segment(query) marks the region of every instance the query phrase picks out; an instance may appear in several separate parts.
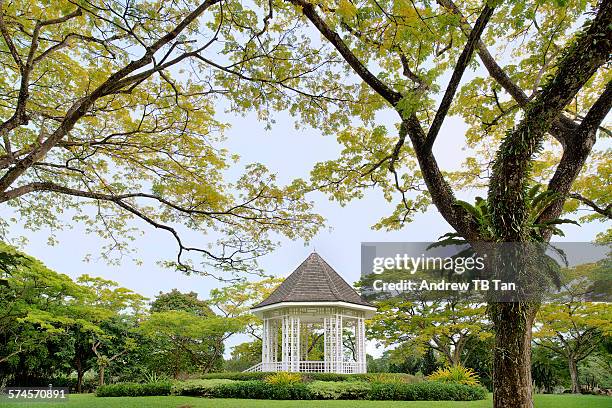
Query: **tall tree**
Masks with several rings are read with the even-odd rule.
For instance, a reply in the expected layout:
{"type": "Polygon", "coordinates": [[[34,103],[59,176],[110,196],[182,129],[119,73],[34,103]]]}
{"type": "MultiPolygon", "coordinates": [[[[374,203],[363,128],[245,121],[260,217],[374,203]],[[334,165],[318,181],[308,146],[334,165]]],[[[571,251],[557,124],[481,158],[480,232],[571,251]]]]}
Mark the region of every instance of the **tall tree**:
{"type": "Polygon", "coordinates": [[[82,299],[88,292],[71,280],[68,276],[54,272],[39,261],[21,252],[10,246],[0,242],[0,277],[3,282],[0,287],[0,365],[4,379],[14,379],[25,385],[30,381],[42,380],[49,376],[60,374],[61,368],[64,362],[55,358],[66,351],[61,349],[66,341],[65,325],[76,323],[75,309],[65,299],[82,299]],[[60,370],[52,371],[52,365],[60,366],[60,370]]]}
{"type": "Polygon", "coordinates": [[[241,331],[250,335],[261,341],[261,329],[262,323],[261,319],[255,316],[250,312],[250,308],[259,303],[269,296],[274,289],[282,282],[281,278],[270,277],[257,281],[248,281],[244,280],[238,281],[220,288],[212,289],[206,302],[209,306],[219,314],[229,319],[240,322],[242,327],[241,331]]]}
{"type": "MultiPolygon", "coordinates": [[[[362,107],[352,111],[362,123],[340,129],[338,140],[345,146],[339,159],[318,164],[313,171],[311,188],[320,189],[342,203],[361,197],[365,188],[379,186],[388,200],[399,200],[395,212],[375,225],[380,228],[401,228],[418,212],[433,204],[454,231],[469,242],[528,242],[535,239],[548,241],[555,229],[545,227],[535,238],[533,226],[556,223],[568,199],[591,196],[599,215],[608,218],[603,192],[590,189],[575,181],[596,174],[608,160],[602,151],[591,155],[598,131],[609,134],[601,125],[612,104],[612,84],[608,70],[600,68],[609,62],[612,49],[612,2],[530,2],[514,1],[454,2],[450,0],[416,2],[346,1],[315,3],[304,0],[287,0],[296,7],[292,11],[305,18],[341,58],[341,67],[362,81],[362,107]],[[443,172],[438,162],[440,131],[447,117],[454,112],[470,119],[465,144],[469,150],[466,163],[460,171],[443,172]],[[488,191],[485,203],[490,216],[486,225],[456,199],[454,190],[474,184],[488,191]],[[555,197],[533,220],[528,205],[528,190],[534,179],[546,185],[548,193],[555,197]],[[376,123],[375,112],[387,106],[397,113],[397,131],[376,123]],[[507,67],[496,61],[488,47],[497,45],[497,51],[513,50],[507,67]],[[481,68],[459,93],[459,86],[469,65],[481,68]],[[580,18],[587,20],[580,29],[580,18]]],[[[494,407],[533,407],[530,365],[531,332],[538,302],[491,303],[488,308],[495,334],[494,359],[494,407]]],[[[280,3],[275,10],[287,10],[280,3]]]]}
{"type": "Polygon", "coordinates": [[[486,319],[485,306],[459,300],[449,301],[421,301],[417,300],[409,301],[397,298],[377,303],[378,311],[368,327],[371,336],[387,346],[399,346],[403,349],[413,349],[423,354],[430,349],[436,350],[443,356],[447,364],[454,365],[464,364],[467,358],[466,347],[469,338],[484,340],[493,337],[486,319]]]}
{"type": "Polygon", "coordinates": [[[136,347],[136,328],[138,320],[142,315],[146,298],[128,289],[121,287],[115,282],[109,280],[82,275],[77,281],[90,290],[92,295],[82,307],[85,312],[87,321],[96,325],[95,330],[90,330],[90,338],[88,342],[95,357],[98,370],[98,385],[105,385],[105,372],[108,366],[125,354],[136,347]]]}
{"type": "Polygon", "coordinates": [[[578,369],[579,363],[584,360],[599,349],[604,337],[612,335],[612,305],[605,302],[594,302],[585,300],[594,283],[591,279],[600,267],[596,264],[589,264],[567,270],[565,274],[566,281],[561,290],[555,297],[553,302],[542,305],[536,317],[538,325],[534,336],[537,344],[550,350],[562,357],[567,361],[571,382],[571,391],[576,394],[581,392],[580,376],[578,369]]]}
{"type": "MultiPolygon", "coordinates": [[[[397,354],[409,350],[421,356],[430,350],[438,352],[449,365],[464,365],[467,357],[466,346],[469,340],[486,340],[492,337],[491,327],[486,315],[486,305],[480,297],[464,293],[458,294],[454,292],[432,292],[417,289],[412,291],[390,290],[379,292],[374,291],[368,294],[368,300],[376,305],[378,309],[376,315],[370,320],[368,331],[371,336],[385,346],[394,346],[397,354]]],[[[406,277],[403,270],[388,269],[379,274],[371,274],[362,278],[359,283],[360,286],[371,287],[375,279],[385,282],[397,282],[406,277]]],[[[420,269],[416,274],[419,278],[440,279],[442,275],[437,272],[420,269]]]]}
{"type": "Polygon", "coordinates": [[[139,330],[154,341],[156,351],[153,360],[155,364],[154,371],[178,378],[186,374],[196,372],[209,372],[220,368],[223,361],[224,342],[228,337],[242,329],[243,325],[236,319],[217,316],[209,307],[205,301],[199,300],[195,292],[183,293],[176,290],[166,293],[160,293],[152,303],[151,308],[151,313],[142,323],[139,330]]]}

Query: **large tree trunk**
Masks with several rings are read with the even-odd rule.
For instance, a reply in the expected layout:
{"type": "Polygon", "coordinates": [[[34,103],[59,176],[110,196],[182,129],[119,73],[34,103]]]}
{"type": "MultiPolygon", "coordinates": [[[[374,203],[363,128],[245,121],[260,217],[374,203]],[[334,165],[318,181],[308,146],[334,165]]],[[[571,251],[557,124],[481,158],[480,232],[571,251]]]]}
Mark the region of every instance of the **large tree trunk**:
{"type": "Polygon", "coordinates": [[[100,386],[104,385],[105,381],[105,365],[100,365],[99,368],[99,376],[98,385],[100,386]]]}
{"type": "Polygon", "coordinates": [[[495,335],[495,344],[493,368],[494,375],[493,380],[494,390],[493,399],[495,408],[533,408],[532,395],[531,358],[532,325],[538,306],[521,303],[497,303],[490,305],[491,317],[494,323],[495,335]]]}
{"type": "Polygon", "coordinates": [[[82,391],[82,385],[84,373],[79,363],[77,363],[77,376],[76,391],[77,393],[81,393],[82,391]]]}
{"type": "Polygon", "coordinates": [[[571,380],[572,388],[571,387],[572,393],[581,393],[579,377],[577,365],[577,363],[574,357],[570,354],[569,354],[568,358],[569,368],[571,380]]]}
{"type": "MultiPolygon", "coordinates": [[[[525,194],[531,183],[531,163],[541,147],[546,133],[550,131],[553,122],[599,68],[609,60],[612,49],[611,33],[612,0],[603,0],[599,5],[596,16],[564,51],[558,62],[556,71],[531,101],[525,106],[523,119],[502,141],[493,164],[488,195],[488,203],[493,234],[498,242],[528,242],[532,240],[529,223],[530,208],[526,206],[525,194]]],[[[531,328],[537,306],[522,303],[490,304],[496,337],[494,355],[494,408],[532,408],[530,360],[531,342],[531,328]]],[[[561,170],[573,169],[553,191],[565,197],[564,191],[568,191],[579,170],[580,161],[576,166],[568,165],[566,156],[561,170]]],[[[605,96],[599,110],[599,103],[595,113],[589,110],[589,116],[596,120],[584,121],[596,128],[609,109],[609,97],[605,96]]],[[[562,201],[547,218],[538,222],[551,221],[560,216],[562,201]]],[[[566,149],[576,149],[582,143],[580,139],[568,141],[566,149]]],[[[585,160],[590,148],[588,142],[582,151],[583,155],[577,160],[585,160]]],[[[581,124],[577,133],[573,136],[578,138],[588,136],[588,132],[584,133],[581,124]]],[[[526,269],[520,272],[529,277],[532,270],[526,269]]],[[[550,234],[542,238],[550,239],[550,234]]]]}

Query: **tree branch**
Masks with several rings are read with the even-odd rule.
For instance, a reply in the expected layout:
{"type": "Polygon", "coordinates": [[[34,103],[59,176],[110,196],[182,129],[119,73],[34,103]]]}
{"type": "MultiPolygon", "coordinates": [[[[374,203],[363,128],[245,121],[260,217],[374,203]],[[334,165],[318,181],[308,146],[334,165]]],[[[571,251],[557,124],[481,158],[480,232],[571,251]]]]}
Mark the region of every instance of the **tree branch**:
{"type": "MultiPolygon", "coordinates": [[[[253,222],[264,226],[273,225],[279,225],[290,217],[284,218],[279,221],[277,215],[271,212],[278,209],[258,208],[253,205],[253,201],[265,196],[263,190],[254,194],[254,196],[223,211],[209,211],[199,210],[199,205],[191,207],[183,207],[156,195],[145,193],[135,193],[119,194],[85,191],[63,186],[49,182],[34,182],[16,188],[0,194],[0,203],[34,192],[53,192],[69,196],[85,198],[112,203],[139,219],[156,228],[166,231],[172,235],[178,245],[178,252],[176,261],[178,269],[184,272],[194,271],[193,267],[183,260],[186,253],[191,252],[205,255],[214,261],[217,267],[224,267],[236,269],[244,262],[255,257],[235,259],[236,257],[254,250],[242,248],[245,243],[240,237],[235,237],[238,241],[235,247],[230,246],[230,252],[226,254],[224,244],[222,253],[217,255],[205,249],[185,245],[175,228],[155,219],[127,200],[141,198],[155,201],[176,211],[183,216],[190,217],[203,217],[211,221],[216,221],[230,226],[234,224],[233,219],[253,222]]],[[[232,280],[214,276],[218,280],[225,281],[232,280]]],[[[197,271],[203,274],[213,276],[208,272],[197,271]]]]}
{"type": "MultiPolygon", "coordinates": [[[[400,130],[400,139],[393,153],[398,155],[405,138],[401,136],[402,130],[408,134],[413,145],[422,174],[433,203],[447,222],[468,241],[477,241],[479,238],[478,226],[470,213],[466,211],[463,207],[456,205],[456,200],[452,188],[445,179],[438,166],[436,159],[431,150],[424,149],[425,134],[417,119],[415,113],[407,120],[403,121],[400,130]]],[[[397,157],[391,160],[390,169],[392,169],[393,164],[397,157]]]]}
{"type": "Polygon", "coordinates": [[[5,356],[1,358],[0,359],[0,363],[2,363],[6,361],[12,357],[22,352],[23,351],[21,346],[20,344],[20,348],[17,350],[13,352],[12,352],[5,356]]]}
{"type": "Polygon", "coordinates": [[[485,28],[493,13],[494,9],[486,4],[483,9],[470,33],[466,44],[458,60],[442,100],[427,135],[423,148],[425,151],[431,150],[444,120],[449,110],[462,77],[472,57],[474,49],[477,43],[480,42],[480,38],[485,28]]]}
{"type": "MultiPolygon", "coordinates": [[[[522,109],[529,103],[530,99],[527,95],[506,73],[497,63],[483,42],[480,39],[477,43],[476,48],[479,56],[490,76],[508,92],[522,109]]],[[[552,125],[549,130],[552,136],[556,138],[563,146],[572,136],[571,132],[578,126],[571,119],[560,113],[558,118],[554,120],[552,125]]],[[[439,4],[461,18],[463,22],[461,28],[466,37],[470,31],[468,21],[463,15],[461,11],[452,0],[437,0],[439,4]]]]}
{"type": "Polygon", "coordinates": [[[578,193],[572,193],[568,196],[578,200],[589,207],[596,212],[608,218],[608,219],[612,219],[612,204],[609,204],[605,207],[601,207],[599,206],[591,200],[585,197],[578,193]]]}
{"type": "MultiPolygon", "coordinates": [[[[521,196],[525,193],[529,170],[529,163],[542,142],[544,136],[560,113],[591,77],[608,59],[612,50],[612,1],[605,0],[601,4],[596,16],[568,47],[566,53],[559,62],[557,71],[548,83],[526,107],[524,120],[504,139],[496,156],[489,191],[489,201],[492,205],[491,214],[495,232],[498,238],[506,241],[523,242],[524,224],[527,215],[524,201],[521,196]]],[[[591,121],[586,121],[585,126],[591,121]]]]}
{"type": "MultiPolygon", "coordinates": [[[[140,58],[131,62],[111,75],[89,95],[81,98],[70,107],[56,130],[42,143],[30,152],[27,156],[20,160],[0,178],[0,192],[6,191],[11,185],[16,180],[29,168],[43,157],[73,128],[78,120],[83,117],[98,99],[117,90],[115,84],[135,71],[144,67],[152,62],[155,52],[174,39],[191,23],[210,7],[221,0],[206,0],[197,7],[175,26],[175,28],[167,33],[151,45],[146,47],[144,55],[140,58]]],[[[27,93],[27,82],[24,88],[23,84],[21,91],[27,93]]],[[[0,136],[4,130],[0,127],[0,136]]]]}
{"type": "Polygon", "coordinates": [[[331,29],[317,13],[314,5],[305,0],[287,0],[291,3],[301,8],[302,12],[313,24],[319,31],[338,51],[355,72],[375,91],[394,107],[402,97],[400,93],[392,89],[375,76],[356,56],[348,47],[337,33],[331,29]]]}
{"type": "MultiPolygon", "coordinates": [[[[469,239],[477,239],[477,232],[474,221],[468,212],[461,207],[455,205],[454,193],[442,174],[432,153],[423,149],[425,134],[415,113],[408,118],[403,119],[400,128],[400,137],[391,155],[389,169],[397,177],[395,164],[408,134],[414,147],[424,179],[434,203],[443,216],[451,226],[462,233],[469,239]]],[[[304,0],[287,0],[293,4],[300,7],[303,13],[315,26],[319,31],[340,53],[352,69],[376,92],[395,107],[404,95],[393,90],[374,75],[365,66],[350,50],[342,40],[339,35],[330,28],[316,12],[315,6],[304,0]]]]}
{"type": "MultiPolygon", "coordinates": [[[[586,161],[596,141],[597,131],[599,126],[605,118],[612,107],[612,81],[608,81],[604,91],[598,98],[589,110],[577,130],[570,146],[565,148],[561,159],[548,185],[548,190],[558,193],[559,198],[550,204],[548,208],[540,215],[538,223],[540,223],[558,218],[562,212],[564,204],[574,182],[578,176],[586,161]]],[[[608,209],[601,209],[600,213],[610,218],[610,209],[608,205],[608,209]]],[[[585,201],[580,200],[594,209],[599,208],[596,206],[592,206],[585,201]]],[[[550,231],[548,235],[550,238],[550,231]]]]}
{"type": "Polygon", "coordinates": [[[4,1],[0,0],[0,31],[5,42],[6,43],[11,55],[16,63],[18,68],[23,75],[23,69],[24,65],[20,56],[13,42],[5,22],[4,19],[4,1]]]}

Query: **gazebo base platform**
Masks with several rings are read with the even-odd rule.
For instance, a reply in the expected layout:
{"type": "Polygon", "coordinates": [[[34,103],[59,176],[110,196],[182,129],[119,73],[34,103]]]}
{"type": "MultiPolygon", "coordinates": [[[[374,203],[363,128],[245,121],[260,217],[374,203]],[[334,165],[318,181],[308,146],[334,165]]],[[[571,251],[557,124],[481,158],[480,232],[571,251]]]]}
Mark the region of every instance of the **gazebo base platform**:
{"type": "Polygon", "coordinates": [[[330,373],[349,374],[366,373],[366,363],[350,362],[340,362],[310,361],[300,361],[298,362],[274,362],[258,363],[243,372],[282,372],[319,373],[330,373]]]}

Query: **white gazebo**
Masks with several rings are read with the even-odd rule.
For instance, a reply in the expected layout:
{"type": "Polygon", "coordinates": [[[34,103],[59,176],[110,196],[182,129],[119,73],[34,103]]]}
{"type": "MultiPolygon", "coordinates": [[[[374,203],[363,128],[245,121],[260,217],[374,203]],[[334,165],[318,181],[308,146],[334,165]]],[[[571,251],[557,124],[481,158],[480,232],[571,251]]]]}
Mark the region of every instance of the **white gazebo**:
{"type": "Polygon", "coordinates": [[[376,308],[367,302],[316,253],[312,253],[267,299],[252,308],[252,312],[263,319],[262,354],[262,362],[246,370],[272,372],[280,371],[299,372],[361,373],[366,373],[365,329],[364,320],[370,318],[375,314],[376,308]],[[323,340],[323,360],[313,361],[308,358],[315,341],[323,340]]]}

